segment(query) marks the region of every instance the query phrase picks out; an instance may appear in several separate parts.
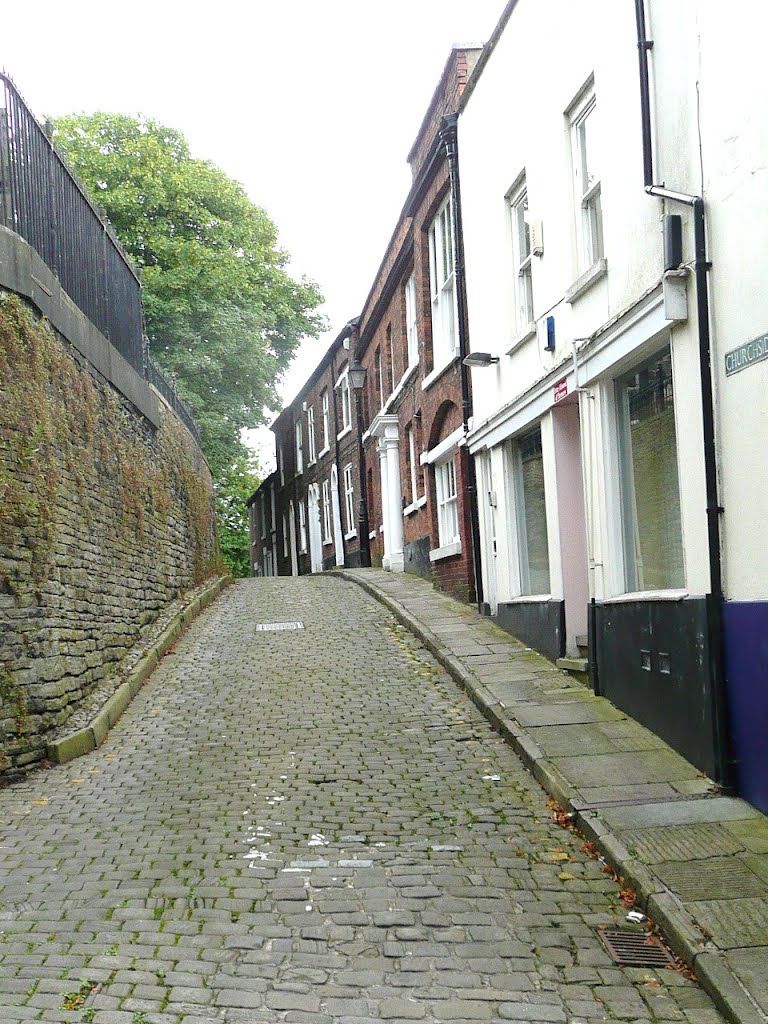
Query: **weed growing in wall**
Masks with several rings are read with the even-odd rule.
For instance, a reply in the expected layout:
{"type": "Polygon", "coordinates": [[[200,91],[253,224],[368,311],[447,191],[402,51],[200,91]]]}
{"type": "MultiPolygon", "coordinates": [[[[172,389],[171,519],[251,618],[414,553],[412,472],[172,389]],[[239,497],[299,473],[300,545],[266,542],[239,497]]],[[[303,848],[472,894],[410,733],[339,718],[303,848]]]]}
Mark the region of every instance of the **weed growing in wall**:
{"type": "MultiPolygon", "coordinates": [[[[200,456],[184,427],[170,415],[165,416],[154,445],[138,441],[135,432],[124,428],[127,414],[117,394],[108,386],[98,387],[89,373],[78,365],[47,324],[34,318],[30,310],[15,296],[4,297],[0,305],[0,529],[20,533],[32,553],[31,576],[38,588],[49,576],[55,551],[58,524],[57,509],[64,488],[74,488],[86,517],[93,514],[91,497],[94,486],[112,480],[119,496],[112,526],[117,532],[129,532],[140,548],[152,548],[163,538],[147,536],[147,522],[167,523],[173,506],[184,506],[196,582],[210,573],[213,567],[213,517],[210,483],[202,469],[200,456]]],[[[5,592],[14,592],[14,581],[5,580],[5,592]]]]}
{"type": "Polygon", "coordinates": [[[65,720],[81,699],[118,664],[162,606],[185,588],[221,569],[216,542],[211,476],[195,440],[171,412],[164,410],[157,430],[116,391],[82,364],[78,355],[16,296],[0,297],[0,715],[7,737],[0,736],[0,770],[14,771],[45,753],[44,731],[65,720]]]}

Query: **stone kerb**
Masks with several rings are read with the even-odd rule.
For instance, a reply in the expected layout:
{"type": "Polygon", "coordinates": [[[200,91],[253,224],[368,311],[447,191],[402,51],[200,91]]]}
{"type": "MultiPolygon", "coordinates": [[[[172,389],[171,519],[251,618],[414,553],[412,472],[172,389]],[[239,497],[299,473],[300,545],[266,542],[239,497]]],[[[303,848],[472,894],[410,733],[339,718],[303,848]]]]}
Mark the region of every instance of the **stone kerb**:
{"type": "Polygon", "coordinates": [[[100,745],[152,673],[162,658],[173,646],[179,637],[189,626],[212,602],[230,581],[229,577],[221,576],[174,616],[162,633],[148,648],[134,668],[108,698],[89,724],[49,743],[47,747],[48,760],[54,764],[64,764],[95,749],[100,745]]]}

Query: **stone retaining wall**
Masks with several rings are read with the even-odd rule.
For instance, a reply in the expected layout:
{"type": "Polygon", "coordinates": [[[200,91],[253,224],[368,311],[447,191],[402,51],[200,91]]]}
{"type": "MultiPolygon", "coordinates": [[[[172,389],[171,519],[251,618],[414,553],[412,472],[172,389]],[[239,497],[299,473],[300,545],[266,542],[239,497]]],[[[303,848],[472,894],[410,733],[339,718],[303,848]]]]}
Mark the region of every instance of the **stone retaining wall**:
{"type": "Polygon", "coordinates": [[[16,296],[5,295],[0,300],[0,774],[14,776],[45,756],[47,732],[67,720],[82,699],[110,673],[118,672],[122,657],[142,638],[142,631],[179,592],[218,569],[211,476],[201,452],[187,430],[162,402],[157,427],[16,296]]]}

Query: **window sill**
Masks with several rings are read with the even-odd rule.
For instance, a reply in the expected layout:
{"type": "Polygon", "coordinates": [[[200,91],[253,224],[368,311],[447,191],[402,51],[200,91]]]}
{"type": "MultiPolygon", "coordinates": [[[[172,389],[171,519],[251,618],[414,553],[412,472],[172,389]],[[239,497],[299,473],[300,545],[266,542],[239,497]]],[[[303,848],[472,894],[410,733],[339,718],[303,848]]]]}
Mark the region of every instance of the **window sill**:
{"type": "Polygon", "coordinates": [[[544,594],[528,595],[518,595],[503,602],[506,605],[526,604],[548,602],[552,600],[552,596],[549,592],[544,594]]]}
{"type": "Polygon", "coordinates": [[[459,354],[456,350],[448,361],[431,371],[422,381],[421,386],[422,390],[427,390],[441,377],[456,364],[459,358],[459,354]]]}
{"type": "Polygon", "coordinates": [[[443,559],[461,554],[462,548],[460,539],[429,552],[429,556],[430,562],[435,562],[443,559]]]}
{"type": "Polygon", "coordinates": [[[303,469],[301,469],[296,471],[295,476],[297,478],[303,475],[303,469]]]}
{"type": "Polygon", "coordinates": [[[328,540],[323,540],[322,545],[324,547],[328,547],[332,545],[333,541],[330,539],[328,540]]]}
{"type": "Polygon", "coordinates": [[[330,451],[330,447],[326,445],[322,450],[318,453],[317,458],[318,461],[324,457],[330,451]]]}
{"type": "Polygon", "coordinates": [[[409,516],[421,508],[426,504],[426,494],[418,498],[403,509],[403,516],[409,516]]]}
{"type": "Polygon", "coordinates": [[[315,459],[309,459],[308,461],[307,468],[311,467],[315,465],[317,461],[316,457],[315,459]]]}
{"type": "Polygon", "coordinates": [[[535,337],[537,332],[536,321],[531,321],[522,328],[514,337],[510,345],[506,350],[506,354],[510,355],[527,341],[535,337]]]}
{"type": "Polygon", "coordinates": [[[579,276],[573,284],[566,292],[564,297],[567,304],[572,304],[584,294],[598,281],[607,275],[607,259],[604,257],[595,262],[592,266],[579,276]]]}
{"type": "Polygon", "coordinates": [[[369,540],[375,540],[377,537],[377,532],[375,529],[369,532],[369,540]]]}
{"type": "Polygon", "coordinates": [[[678,602],[687,598],[690,595],[686,589],[670,589],[666,590],[652,590],[626,593],[603,599],[603,604],[616,604],[633,602],[658,601],[678,602]]]}
{"type": "Polygon", "coordinates": [[[342,431],[338,433],[336,438],[338,442],[346,436],[346,435],[350,434],[352,429],[351,424],[350,426],[345,427],[342,431]]]}
{"type": "Polygon", "coordinates": [[[345,540],[349,540],[357,537],[357,530],[353,530],[349,532],[344,534],[344,538],[345,540]]]}

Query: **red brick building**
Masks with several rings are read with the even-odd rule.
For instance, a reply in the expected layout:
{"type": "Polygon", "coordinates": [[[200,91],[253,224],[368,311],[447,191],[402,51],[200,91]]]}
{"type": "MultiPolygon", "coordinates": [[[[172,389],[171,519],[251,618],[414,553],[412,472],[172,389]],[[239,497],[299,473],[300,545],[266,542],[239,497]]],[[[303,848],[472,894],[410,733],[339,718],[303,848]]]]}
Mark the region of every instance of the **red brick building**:
{"type": "Polygon", "coordinates": [[[465,420],[469,414],[467,369],[461,365],[462,337],[457,290],[455,231],[444,117],[455,112],[462,90],[480,51],[476,49],[453,49],[408,157],[412,172],[412,187],[360,318],[356,357],[367,371],[363,402],[365,456],[372,558],[388,569],[412,571],[434,580],[435,584],[469,600],[475,596],[470,503],[470,468],[465,442],[465,420]]]}
{"type": "Polygon", "coordinates": [[[277,469],[248,500],[253,575],[294,575],[318,572],[340,565],[355,566],[360,564],[358,521],[360,497],[359,486],[359,434],[349,376],[351,325],[347,325],[334,341],[293,402],[286,406],[272,425],[276,443],[277,469]]]}
{"type": "Polygon", "coordinates": [[[391,571],[414,571],[468,601],[476,597],[473,549],[471,471],[465,440],[470,405],[468,372],[460,360],[467,351],[465,309],[461,301],[460,249],[449,153],[456,136],[450,120],[481,49],[457,48],[452,51],[408,157],[413,183],[361,315],[343,329],[299,394],[274,422],[279,469],[250,500],[254,569],[271,564],[277,574],[306,573],[335,566],[367,564],[367,556],[391,571]],[[270,562],[264,551],[273,541],[258,519],[258,509],[275,497],[276,555],[270,562]],[[365,370],[363,388],[355,392],[350,383],[349,370],[365,370]],[[366,517],[360,515],[361,482],[364,488],[366,517]],[[361,538],[361,523],[369,535],[361,538]]]}

